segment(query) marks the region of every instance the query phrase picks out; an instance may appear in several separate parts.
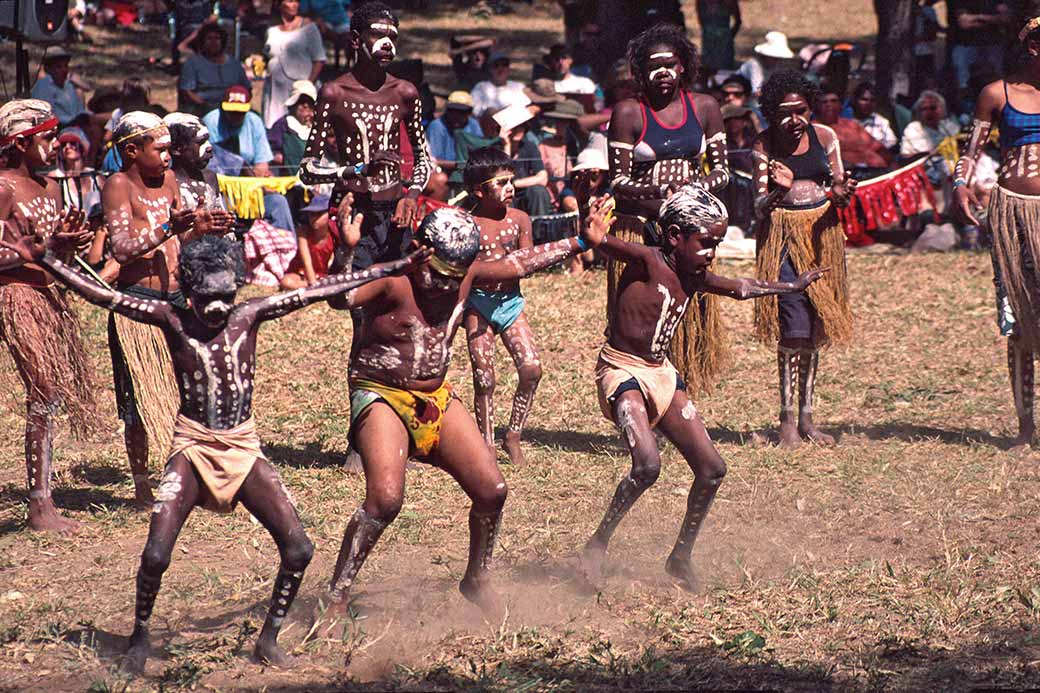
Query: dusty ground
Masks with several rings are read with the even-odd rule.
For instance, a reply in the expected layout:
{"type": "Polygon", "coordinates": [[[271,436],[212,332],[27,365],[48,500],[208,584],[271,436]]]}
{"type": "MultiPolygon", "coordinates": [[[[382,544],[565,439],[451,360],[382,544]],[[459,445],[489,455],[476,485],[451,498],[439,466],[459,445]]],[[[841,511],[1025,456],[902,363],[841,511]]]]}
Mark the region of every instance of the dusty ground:
{"type": "MultiPolygon", "coordinates": [[[[144,679],[128,682],[110,672],[131,628],[133,578],[148,519],[130,509],[132,492],[112,403],[102,314],[80,303],[103,390],[100,397],[107,427],[89,444],[75,443],[63,426],[57,439],[57,502],[86,527],[74,540],[26,533],[19,388],[6,355],[0,361],[0,690],[338,689],[688,689],[696,687],[778,687],[798,689],[955,689],[1040,686],[1040,571],[1037,567],[1037,457],[1004,452],[1014,421],[1004,371],[1004,346],[993,325],[989,259],[981,254],[925,257],[857,255],[849,260],[860,333],[856,346],[824,355],[817,410],[825,427],[842,438],[836,451],[809,447],[793,453],[748,445],[751,433],[771,426],[777,408],[773,354],[749,340],[750,306],[726,304],[734,360],[719,390],[698,402],[730,470],[696,551],[704,586],[694,595],[680,591],[661,570],[678,525],[691,475],[673,449],[666,449],[663,476],[620,527],[601,592],[589,595],[572,580],[572,558],[596,523],[627,460],[611,428],[598,414],[591,375],[602,332],[604,273],[534,278],[526,289],[547,368],[527,434],[528,467],[504,469],[511,489],[497,555],[498,578],[512,608],[507,622],[489,627],[454,590],[465,561],[465,504],[448,477],[428,468],[410,472],[406,506],[361,573],[355,619],[345,626],[313,621],[347,518],[360,501],[363,484],[339,470],[346,439],[344,355],[350,333],[343,315],[318,306],[263,329],[256,410],[264,446],[295,496],[318,551],[282,639],[301,660],[292,674],[263,669],[246,658],[265,611],[278,556],[266,533],[241,510],[231,517],[197,513],[182,534],[153,617],[157,652],[144,679]]],[[[822,0],[794,3],[745,0],[745,49],[768,29],[781,28],[794,37],[817,37],[822,17],[834,37],[859,39],[874,30],[869,2],[844,3],[842,17],[828,20],[822,0]]],[[[143,62],[156,33],[96,32],[99,43],[79,63],[86,76],[109,86],[146,69],[143,62]]],[[[542,11],[482,25],[531,54],[556,38],[559,21],[542,11]]],[[[405,20],[406,53],[433,55],[445,47],[447,32],[468,23],[447,14],[405,20]]],[[[502,352],[498,420],[502,422],[515,379],[502,352]]],[[[451,377],[468,399],[468,370],[460,352],[451,377]]],[[[12,82],[9,47],[0,47],[0,73],[12,82]]],[[[172,107],[172,89],[156,87],[157,98],[172,107]]],[[[750,266],[729,264],[725,274],[747,274],[750,266]]],[[[431,56],[435,83],[447,66],[431,56]]]]}
{"type": "MultiPolygon", "coordinates": [[[[771,426],[777,408],[773,353],[749,340],[750,305],[726,303],[734,361],[723,384],[699,405],[730,469],[696,551],[704,586],[695,595],[680,591],[661,570],[682,513],[690,473],[672,448],[666,449],[664,473],[620,528],[601,592],[590,595],[572,580],[572,558],[594,526],[627,462],[612,430],[598,415],[591,375],[602,329],[603,272],[571,278],[557,273],[530,280],[526,290],[547,369],[527,433],[528,467],[504,469],[511,489],[497,555],[498,578],[512,608],[507,622],[491,627],[454,590],[465,560],[465,504],[449,478],[430,468],[410,472],[406,506],[362,572],[355,621],[332,628],[311,616],[327,582],[346,519],[362,498],[362,481],[339,470],[346,432],[342,360],[349,332],[343,315],[318,306],[263,328],[256,412],[265,447],[295,496],[318,551],[282,639],[301,659],[291,674],[262,669],[246,657],[263,615],[277,558],[273,544],[244,511],[224,517],[198,512],[182,534],[156,607],[154,622],[158,654],[134,689],[190,687],[307,690],[336,687],[482,689],[756,687],[921,689],[1040,685],[1037,611],[1040,607],[1040,572],[1037,568],[1037,456],[1015,457],[1004,451],[1013,419],[1004,373],[1003,342],[994,329],[988,256],[959,254],[925,257],[858,255],[849,258],[860,338],[850,349],[824,356],[817,409],[826,428],[842,437],[835,451],[810,447],[791,453],[747,444],[751,432],[771,426]]],[[[132,493],[107,386],[101,402],[111,427],[86,446],[59,435],[57,502],[87,527],[77,539],[57,539],[25,532],[17,392],[8,366],[0,441],[0,685],[15,689],[121,689],[125,684],[109,671],[131,627],[134,573],[147,519],[130,508],[132,493]]],[[[108,376],[100,313],[82,306],[102,379],[108,376]]],[[[497,416],[501,423],[515,379],[500,352],[501,392],[497,416]]],[[[459,353],[450,377],[469,398],[468,370],[459,353]]],[[[725,274],[747,274],[750,266],[729,264],[725,274]]]]}

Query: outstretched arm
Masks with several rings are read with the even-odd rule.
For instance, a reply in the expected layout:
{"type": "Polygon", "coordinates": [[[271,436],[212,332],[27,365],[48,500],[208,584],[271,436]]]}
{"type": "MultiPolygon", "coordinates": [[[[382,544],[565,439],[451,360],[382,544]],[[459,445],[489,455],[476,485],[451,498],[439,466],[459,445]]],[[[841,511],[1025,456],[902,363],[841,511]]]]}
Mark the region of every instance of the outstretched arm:
{"type": "Polygon", "coordinates": [[[48,246],[48,242],[39,236],[22,236],[13,242],[0,242],[5,249],[14,251],[26,262],[35,262],[45,267],[60,281],[92,304],[108,309],[140,322],[155,325],[165,325],[171,310],[169,302],[134,297],[105,287],[73,270],[56,257],[48,246]]]}
{"type": "Polygon", "coordinates": [[[821,268],[802,273],[795,282],[774,282],[747,278],[735,279],[714,274],[710,272],[705,272],[703,282],[699,289],[704,292],[725,296],[739,300],[745,300],[764,296],[802,292],[813,282],[820,278],[830,268],[821,268]]]}
{"type": "Polygon", "coordinates": [[[606,237],[610,226],[613,222],[612,213],[614,202],[610,196],[603,196],[592,201],[589,216],[583,226],[580,238],[567,238],[556,241],[516,250],[500,260],[489,262],[477,262],[471,265],[466,281],[476,285],[492,284],[503,281],[518,279],[558,263],[578,253],[601,245],[606,237]]]}
{"type": "Polygon", "coordinates": [[[387,276],[406,274],[425,262],[432,254],[432,250],[422,248],[405,257],[392,262],[375,264],[364,270],[328,276],[318,281],[311,286],[251,301],[243,305],[243,310],[256,310],[256,319],[262,321],[275,319],[316,302],[343,294],[347,294],[347,308],[369,301],[373,298],[369,293],[358,298],[347,293],[387,276]],[[363,299],[355,302],[354,298],[363,299]]]}

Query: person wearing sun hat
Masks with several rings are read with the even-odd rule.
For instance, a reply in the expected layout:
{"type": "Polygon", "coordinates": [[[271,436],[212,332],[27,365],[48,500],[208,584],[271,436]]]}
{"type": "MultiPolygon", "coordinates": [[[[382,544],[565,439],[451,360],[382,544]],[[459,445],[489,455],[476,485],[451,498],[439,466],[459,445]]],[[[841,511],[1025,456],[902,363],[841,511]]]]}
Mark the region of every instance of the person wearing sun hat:
{"type": "Polygon", "coordinates": [[[565,100],[556,104],[552,109],[545,112],[540,116],[543,124],[543,131],[547,136],[538,143],[538,150],[550,180],[547,187],[557,207],[561,207],[565,197],[564,193],[570,167],[568,153],[569,140],[574,138],[570,136],[572,128],[576,127],[580,116],[584,115],[584,108],[575,101],[565,100]]]}
{"type": "Polygon", "coordinates": [[[783,61],[793,59],[795,55],[788,44],[787,36],[779,31],[770,31],[765,36],[763,42],[754,46],[755,55],[741,65],[738,72],[751,82],[753,95],[757,96],[768,77],[783,61]]]}
{"type": "Polygon", "coordinates": [[[58,139],[58,147],[57,168],[48,175],[57,180],[61,186],[64,208],[73,208],[87,211],[95,204],[100,203],[100,185],[103,180],[95,170],[88,165],[91,150],[89,138],[81,128],[73,126],[61,130],[58,139]]]}
{"type": "Polygon", "coordinates": [[[552,214],[555,210],[552,198],[547,186],[549,182],[549,176],[546,170],[537,144],[533,137],[528,136],[533,116],[529,109],[522,105],[513,105],[498,112],[493,117],[500,129],[500,137],[504,144],[504,150],[512,158],[516,178],[513,183],[516,193],[514,206],[533,216],[552,214]]]}
{"type": "Polygon", "coordinates": [[[283,102],[288,112],[280,118],[268,129],[267,136],[274,155],[274,163],[292,172],[297,171],[315,119],[315,105],[317,101],[317,90],[314,84],[308,80],[298,80],[293,83],[289,97],[283,102]]]}
{"type": "Polygon", "coordinates": [[[469,92],[458,90],[452,92],[448,95],[443,115],[431,121],[427,128],[427,138],[434,161],[442,170],[451,172],[458,164],[455,132],[460,130],[476,137],[483,135],[478,120],[472,117],[473,107],[473,100],[469,92]]]}

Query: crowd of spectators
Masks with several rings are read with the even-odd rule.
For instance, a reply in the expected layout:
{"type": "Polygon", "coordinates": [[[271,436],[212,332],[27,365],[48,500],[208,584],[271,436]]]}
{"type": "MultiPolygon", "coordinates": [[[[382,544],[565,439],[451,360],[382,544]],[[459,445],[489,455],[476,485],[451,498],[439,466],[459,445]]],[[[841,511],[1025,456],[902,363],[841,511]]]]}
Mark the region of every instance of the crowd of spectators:
{"type": "MultiPolygon", "coordinates": [[[[737,61],[733,41],[741,27],[739,0],[697,0],[702,42],[701,71],[695,90],[712,94],[721,106],[732,176],[724,195],[734,227],[746,236],[754,233],[751,147],[765,123],[756,100],[764,81],[778,68],[798,67],[820,84],[821,99],[814,105],[814,118],[835,131],[846,168],[866,182],[922,157],[935,194],[936,206],[918,219],[901,219],[900,225],[918,234],[924,227],[951,223],[946,203],[952,169],[949,146],[967,126],[976,93],[1004,67],[1006,38],[1016,19],[1005,3],[994,0],[947,0],[949,24],[941,23],[930,0],[916,0],[914,12],[913,77],[906,91],[882,115],[875,85],[851,65],[856,46],[808,44],[796,53],[782,31],[768,31],[745,61],[737,61]],[[938,37],[946,35],[947,59],[943,62],[938,37]]],[[[637,92],[626,60],[604,65],[596,45],[601,31],[594,22],[582,21],[571,44],[559,42],[535,57],[530,73],[520,71],[508,46],[489,36],[468,32],[452,36],[448,47],[453,77],[437,108],[418,61],[398,61],[401,76],[415,82],[423,97],[423,117],[431,158],[438,169],[424,194],[440,202],[459,199],[467,153],[482,146],[499,146],[511,157],[516,173],[516,204],[549,228],[560,219],[573,219],[582,197],[609,188],[606,130],[615,104],[637,92]]],[[[338,53],[348,48],[350,0],[275,0],[266,21],[251,0],[212,4],[189,0],[172,0],[178,110],[197,115],[206,126],[216,153],[210,166],[224,175],[260,178],[296,174],[316,115],[319,85],[330,77],[325,45],[338,53]],[[245,58],[229,44],[228,17],[262,41],[262,54],[245,58]],[[254,92],[261,98],[259,112],[253,110],[254,92]]],[[[119,169],[118,155],[107,145],[120,114],[135,110],[165,111],[150,101],[148,84],[140,78],[127,79],[120,93],[85,98],[93,89],[74,71],[68,50],[54,45],[46,50],[32,95],[50,103],[62,126],[59,162],[53,175],[61,181],[65,204],[88,211],[97,204],[105,173],[119,169]]],[[[312,199],[324,190],[271,190],[264,192],[264,219],[275,228],[309,234],[315,247],[327,245],[312,199]]],[[[105,0],[99,5],[74,5],[74,36],[84,40],[83,21],[123,21],[105,0]]],[[[293,270],[306,282],[315,275],[300,262],[293,270]]],[[[978,233],[967,229],[965,242],[973,245],[978,233]]],[[[146,22],[148,13],[138,5],[136,20],[146,22]]],[[[980,196],[992,180],[980,175],[980,196]]],[[[996,165],[983,160],[980,171],[996,165]]]]}

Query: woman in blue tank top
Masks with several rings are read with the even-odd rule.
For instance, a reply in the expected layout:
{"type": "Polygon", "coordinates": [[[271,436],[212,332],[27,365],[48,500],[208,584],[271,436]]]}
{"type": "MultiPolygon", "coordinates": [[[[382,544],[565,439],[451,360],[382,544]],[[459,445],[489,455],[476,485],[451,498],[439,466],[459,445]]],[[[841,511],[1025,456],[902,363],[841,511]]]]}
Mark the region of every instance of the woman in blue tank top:
{"type": "Polygon", "coordinates": [[[1040,346],[1040,273],[1037,268],[1037,259],[1040,254],[1040,90],[1035,85],[1040,84],[1040,20],[1040,15],[1029,20],[1018,34],[1022,54],[1021,69],[985,87],[978,98],[968,148],[955,167],[953,184],[957,209],[970,223],[979,224],[974,213],[980,206],[972,190],[972,175],[994,124],[999,126],[1001,159],[998,181],[990,196],[987,218],[992,238],[992,257],[997,295],[998,323],[1002,335],[1009,337],[1007,347],[1008,365],[1019,429],[1017,437],[1012,441],[1012,449],[1024,449],[1031,445],[1035,436],[1034,413],[1034,360],[1040,346]]]}
{"type": "Polygon", "coordinates": [[[843,168],[838,138],[830,127],[810,121],[813,106],[819,100],[819,89],[798,72],[784,71],[773,74],[763,87],[760,103],[768,125],[752,146],[755,171],[757,231],[757,279],[777,281],[825,266],[828,272],[804,292],[762,299],[755,304],[755,337],[770,345],[776,342],[781,401],[779,439],[781,447],[797,447],[804,439],[821,444],[833,444],[835,439],[819,430],[813,420],[813,399],[820,347],[847,341],[851,335],[852,316],[849,304],[844,252],[845,235],[834,205],[845,206],[855,189],[855,182],[843,168]],[[799,388],[797,417],[794,403],[796,384],[799,388]]]}
{"type": "MultiPolygon", "coordinates": [[[[712,193],[719,194],[729,181],[724,129],[720,108],[712,96],[689,91],[698,69],[697,50],[680,27],[661,23],[641,33],[628,44],[628,60],[641,92],[638,97],[618,101],[609,124],[609,146],[612,188],[617,204],[617,219],[610,232],[629,242],[643,242],[645,232],[654,237],[659,208],[672,192],[689,183],[699,183],[712,193]],[[708,173],[704,174],[701,158],[706,158],[708,173]]],[[[671,347],[671,359],[693,393],[711,388],[722,358],[724,347],[716,297],[699,297],[700,310],[688,310],[683,324],[677,331],[671,347]]],[[[612,260],[608,265],[608,324],[612,319],[617,283],[624,264],[612,260]]]]}

